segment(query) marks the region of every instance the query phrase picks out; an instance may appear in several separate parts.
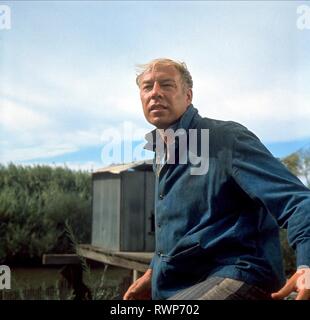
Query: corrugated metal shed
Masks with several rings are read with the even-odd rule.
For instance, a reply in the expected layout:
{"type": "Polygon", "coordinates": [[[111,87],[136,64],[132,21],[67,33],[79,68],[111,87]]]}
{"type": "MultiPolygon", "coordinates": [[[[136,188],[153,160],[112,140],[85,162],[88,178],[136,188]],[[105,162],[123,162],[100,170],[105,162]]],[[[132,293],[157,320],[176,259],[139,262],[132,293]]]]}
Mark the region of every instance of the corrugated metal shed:
{"type": "Polygon", "coordinates": [[[93,195],[92,245],[100,246],[105,249],[119,251],[154,251],[154,245],[154,175],[150,161],[142,161],[119,165],[115,165],[100,169],[93,173],[92,177],[93,185],[93,195]]]}

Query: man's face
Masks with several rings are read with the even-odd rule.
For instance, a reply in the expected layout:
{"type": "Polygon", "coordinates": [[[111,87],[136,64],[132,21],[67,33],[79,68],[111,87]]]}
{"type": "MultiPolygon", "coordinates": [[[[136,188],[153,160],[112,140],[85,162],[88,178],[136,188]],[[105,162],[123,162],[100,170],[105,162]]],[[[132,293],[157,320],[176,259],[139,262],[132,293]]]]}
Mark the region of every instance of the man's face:
{"type": "Polygon", "coordinates": [[[192,90],[185,87],[181,78],[179,71],[173,66],[157,65],[151,70],[144,73],[140,79],[140,96],[145,117],[148,122],[161,129],[166,129],[180,118],[192,101],[192,90]]]}

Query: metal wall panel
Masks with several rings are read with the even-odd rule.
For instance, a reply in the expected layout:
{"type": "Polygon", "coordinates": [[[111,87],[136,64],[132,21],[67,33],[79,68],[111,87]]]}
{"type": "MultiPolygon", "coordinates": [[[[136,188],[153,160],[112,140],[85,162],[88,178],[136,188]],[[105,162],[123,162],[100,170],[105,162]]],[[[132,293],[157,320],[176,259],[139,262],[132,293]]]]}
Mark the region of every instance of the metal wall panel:
{"type": "Polygon", "coordinates": [[[154,227],[154,189],[155,178],[153,171],[140,171],[125,171],[118,174],[114,174],[107,172],[94,174],[93,177],[92,220],[92,245],[100,246],[105,249],[119,251],[133,251],[150,252],[154,251],[155,244],[154,227]]]}
{"type": "Polygon", "coordinates": [[[154,204],[155,198],[154,200],[155,188],[155,176],[153,171],[146,171],[144,172],[145,176],[145,251],[150,252],[154,251],[155,249],[155,229],[154,204]]]}
{"type": "Polygon", "coordinates": [[[93,210],[92,233],[92,244],[101,246],[101,247],[112,250],[119,250],[120,246],[120,176],[118,175],[106,174],[104,175],[99,175],[93,179],[93,210]]]}
{"type": "Polygon", "coordinates": [[[122,186],[121,189],[122,194],[121,199],[121,236],[121,247],[122,251],[144,251],[144,228],[145,224],[144,205],[144,171],[136,171],[134,172],[128,171],[121,173],[122,186]]]}

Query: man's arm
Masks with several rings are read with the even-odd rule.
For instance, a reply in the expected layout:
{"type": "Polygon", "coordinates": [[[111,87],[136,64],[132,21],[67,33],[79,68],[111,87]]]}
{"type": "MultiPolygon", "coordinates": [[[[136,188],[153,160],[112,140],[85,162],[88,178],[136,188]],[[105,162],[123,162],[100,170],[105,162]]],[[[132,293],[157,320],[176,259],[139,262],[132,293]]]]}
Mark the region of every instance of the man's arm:
{"type": "MultiPolygon", "coordinates": [[[[275,158],[271,154],[254,134],[245,128],[240,126],[240,130],[237,131],[235,135],[232,160],[232,175],[241,188],[254,200],[260,202],[276,219],[280,227],[288,228],[288,240],[290,245],[296,252],[296,263],[298,269],[307,265],[304,272],[309,278],[310,254],[310,190],[303,185],[300,180],[291,173],[280,161],[275,158]]],[[[298,283],[303,273],[298,270],[288,281],[286,285],[277,293],[273,294],[272,298],[283,298],[298,287],[298,283]]],[[[298,299],[306,299],[310,298],[309,280],[307,280],[308,285],[299,290],[298,299]]]]}

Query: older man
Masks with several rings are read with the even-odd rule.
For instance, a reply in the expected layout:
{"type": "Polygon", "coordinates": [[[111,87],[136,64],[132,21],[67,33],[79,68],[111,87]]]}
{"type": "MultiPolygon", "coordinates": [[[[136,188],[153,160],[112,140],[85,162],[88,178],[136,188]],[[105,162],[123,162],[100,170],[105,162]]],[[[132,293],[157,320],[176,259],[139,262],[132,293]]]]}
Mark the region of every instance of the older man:
{"type": "Polygon", "coordinates": [[[285,297],[298,287],[297,299],[310,299],[309,279],[310,249],[310,191],[276,159],[271,154],[254,134],[238,123],[202,118],[192,104],[192,78],[185,64],[167,59],[156,59],[143,66],[137,78],[144,114],[147,120],[157,128],[146,137],[149,141],[146,147],[155,152],[154,167],[156,174],[155,203],[156,239],[156,250],[149,268],[144,275],[131,285],[125,294],[124,299],[241,299],[280,299],[285,297]],[[171,142],[165,132],[168,128],[174,132],[182,130],[187,138],[192,131],[197,131],[196,148],[200,158],[207,157],[208,164],[207,169],[201,174],[193,174],[191,170],[194,165],[191,161],[181,162],[181,154],[189,155],[191,149],[190,138],[182,147],[177,139],[171,142]],[[285,283],[279,237],[279,226],[287,228],[289,243],[296,251],[298,271],[285,283]],[[208,132],[208,154],[202,154],[202,132],[208,132]],[[175,152],[174,162],[169,160],[172,145],[175,152]],[[164,143],[164,148],[158,148],[158,140],[158,135],[164,143]]]}

